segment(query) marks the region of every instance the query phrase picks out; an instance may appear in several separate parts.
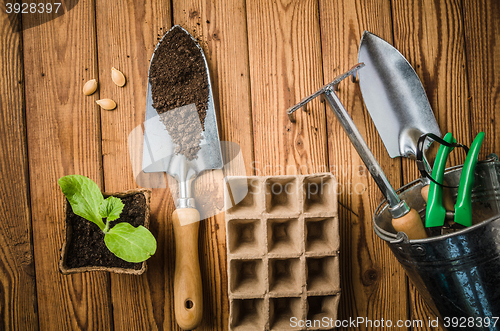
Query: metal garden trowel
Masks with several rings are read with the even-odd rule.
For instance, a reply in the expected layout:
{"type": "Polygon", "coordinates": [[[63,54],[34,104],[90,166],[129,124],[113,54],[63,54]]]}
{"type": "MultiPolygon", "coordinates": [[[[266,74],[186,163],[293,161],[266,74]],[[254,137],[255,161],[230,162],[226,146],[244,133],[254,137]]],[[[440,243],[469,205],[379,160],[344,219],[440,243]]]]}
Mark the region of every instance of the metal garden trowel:
{"type": "MultiPolygon", "coordinates": [[[[359,76],[359,82],[364,102],[388,152],[391,159],[399,156],[416,159],[418,150],[419,138],[425,134],[432,134],[441,138],[441,133],[421,81],[413,68],[406,59],[398,50],[381,38],[365,30],[362,37],[358,53],[358,61],[365,63],[365,67],[359,76]]],[[[428,174],[432,171],[427,159],[425,153],[431,142],[426,140],[423,149],[423,164],[428,174]]],[[[430,180],[422,176],[423,185],[422,196],[427,201],[430,180]]],[[[450,194],[444,194],[445,205],[452,209],[453,204],[450,194]]]]}
{"type": "Polygon", "coordinates": [[[423,134],[432,133],[441,138],[441,133],[422,84],[414,69],[397,49],[379,37],[365,30],[362,37],[358,53],[358,61],[365,63],[365,67],[358,77],[364,102],[391,158],[401,156],[409,158],[416,158],[418,140],[423,134]]]}
{"type": "Polygon", "coordinates": [[[148,84],[142,168],[144,172],[166,172],[179,182],[179,198],[176,202],[176,209],[172,215],[174,227],[176,254],[174,285],[174,300],[176,320],[180,327],[191,331],[201,323],[203,307],[201,276],[198,253],[198,234],[200,215],[195,206],[191,188],[193,180],[203,171],[211,169],[221,169],[223,164],[209,73],[206,59],[200,46],[191,35],[180,26],[175,26],[165,34],[156,47],[151,62],[148,78],[148,84]],[[179,75],[180,84],[174,83],[163,90],[176,90],[176,93],[170,93],[169,97],[173,98],[184,92],[189,97],[200,91],[189,84],[194,80],[188,72],[195,65],[199,65],[208,80],[202,87],[206,89],[208,83],[208,94],[203,102],[196,102],[185,104],[174,102],[175,106],[170,109],[164,109],[170,100],[158,101],[151,78],[161,72],[160,78],[171,79],[175,75],[179,75]],[[172,52],[179,52],[177,67],[172,68],[171,72],[163,70],[173,62],[163,59],[165,47],[172,52]],[[193,59],[198,58],[202,64],[182,60],[187,51],[193,59]],[[200,107],[206,109],[204,119],[199,114],[200,107]],[[152,73],[152,67],[158,63],[166,63],[158,67],[152,73]],[[170,125],[178,120],[182,120],[180,125],[170,125]]]}

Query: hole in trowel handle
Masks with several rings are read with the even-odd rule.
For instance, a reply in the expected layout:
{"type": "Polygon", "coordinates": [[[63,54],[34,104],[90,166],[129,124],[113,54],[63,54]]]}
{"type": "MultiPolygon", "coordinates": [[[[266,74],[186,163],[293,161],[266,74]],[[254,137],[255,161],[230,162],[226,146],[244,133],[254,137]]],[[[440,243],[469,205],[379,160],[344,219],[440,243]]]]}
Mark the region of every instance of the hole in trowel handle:
{"type": "Polygon", "coordinates": [[[185,308],[189,310],[193,308],[194,304],[192,300],[188,299],[186,299],[185,304],[185,308]]]}

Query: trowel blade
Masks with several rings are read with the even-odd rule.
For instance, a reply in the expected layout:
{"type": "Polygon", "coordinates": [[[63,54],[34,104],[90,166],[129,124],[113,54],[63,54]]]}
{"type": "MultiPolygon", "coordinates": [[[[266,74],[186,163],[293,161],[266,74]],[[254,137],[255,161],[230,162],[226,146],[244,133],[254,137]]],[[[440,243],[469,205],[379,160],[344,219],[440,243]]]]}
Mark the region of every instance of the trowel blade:
{"type": "MultiPolygon", "coordinates": [[[[200,148],[194,159],[188,160],[184,155],[176,153],[176,146],[162,121],[162,116],[167,113],[159,114],[153,106],[153,101],[149,76],[148,77],[147,101],[144,128],[143,167],[143,172],[166,172],[179,179],[180,174],[179,171],[184,174],[187,170],[193,171],[197,174],[205,170],[214,169],[221,169],[223,165],[214,104],[207,61],[201,48],[194,38],[185,30],[181,27],[176,25],[166,33],[157,45],[150,62],[150,69],[157,52],[159,46],[165,37],[175,29],[177,32],[181,31],[189,36],[189,38],[200,52],[202,56],[208,80],[208,97],[206,115],[204,122],[204,128],[201,134],[200,148]],[[183,169],[178,169],[181,164],[183,169]]],[[[174,114],[179,111],[196,111],[196,106],[192,104],[190,105],[185,105],[167,112],[174,114]]],[[[201,128],[201,123],[194,123],[194,125],[200,125],[201,128]]]]}
{"type": "Polygon", "coordinates": [[[361,40],[358,55],[358,62],[362,62],[366,65],[363,70],[359,72],[359,82],[364,102],[391,158],[400,156],[412,158],[416,158],[418,138],[423,134],[432,133],[440,137],[442,136],[421,81],[411,65],[397,49],[379,37],[365,30],[361,40]]]}

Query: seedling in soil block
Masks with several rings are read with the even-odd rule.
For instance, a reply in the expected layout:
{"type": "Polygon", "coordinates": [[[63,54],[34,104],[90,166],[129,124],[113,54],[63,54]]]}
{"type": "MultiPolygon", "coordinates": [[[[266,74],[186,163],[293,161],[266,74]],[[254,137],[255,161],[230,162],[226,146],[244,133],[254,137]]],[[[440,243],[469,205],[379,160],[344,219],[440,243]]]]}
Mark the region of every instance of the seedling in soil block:
{"type": "Polygon", "coordinates": [[[123,209],[124,205],[120,198],[112,197],[104,198],[97,184],[87,177],[79,175],[71,175],[60,178],[58,182],[64,195],[68,200],[74,213],[95,224],[99,227],[104,234],[104,241],[107,248],[116,256],[128,262],[132,262],[136,263],[145,261],[155,253],[157,245],[154,237],[149,230],[143,226],[133,227],[131,224],[124,222],[113,225],[112,222],[118,220],[123,209]]]}

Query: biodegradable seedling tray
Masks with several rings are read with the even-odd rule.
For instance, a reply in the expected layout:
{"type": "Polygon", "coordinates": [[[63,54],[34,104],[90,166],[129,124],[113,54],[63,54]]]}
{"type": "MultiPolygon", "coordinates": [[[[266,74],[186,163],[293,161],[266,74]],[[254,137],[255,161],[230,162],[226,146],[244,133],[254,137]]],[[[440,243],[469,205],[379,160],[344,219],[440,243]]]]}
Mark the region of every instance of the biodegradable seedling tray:
{"type": "MultiPolygon", "coordinates": [[[[336,322],[340,293],[339,252],[339,225],[336,189],[337,181],[329,172],[311,175],[252,177],[227,177],[225,191],[227,248],[228,260],[228,289],[230,304],[229,330],[303,330],[307,328],[293,327],[289,319],[294,318],[298,321],[330,319],[336,322]]],[[[329,327],[309,327],[308,330],[332,329],[329,327]]]]}

